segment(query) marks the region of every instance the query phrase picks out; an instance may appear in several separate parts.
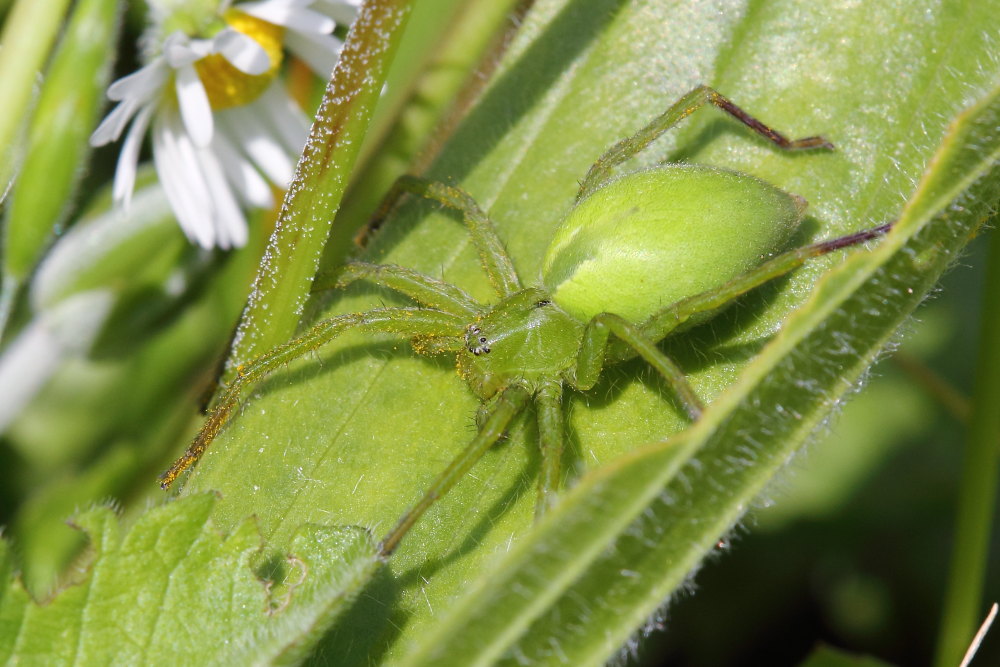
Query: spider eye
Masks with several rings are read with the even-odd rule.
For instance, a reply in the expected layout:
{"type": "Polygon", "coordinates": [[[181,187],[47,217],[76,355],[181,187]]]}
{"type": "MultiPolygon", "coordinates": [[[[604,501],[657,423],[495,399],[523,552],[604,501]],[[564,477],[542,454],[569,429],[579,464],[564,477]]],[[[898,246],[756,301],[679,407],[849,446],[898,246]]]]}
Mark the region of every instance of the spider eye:
{"type": "Polygon", "coordinates": [[[552,300],[544,299],[546,300],[541,300],[536,303],[536,307],[540,308],[543,307],[548,306],[552,304],[552,300]]]}

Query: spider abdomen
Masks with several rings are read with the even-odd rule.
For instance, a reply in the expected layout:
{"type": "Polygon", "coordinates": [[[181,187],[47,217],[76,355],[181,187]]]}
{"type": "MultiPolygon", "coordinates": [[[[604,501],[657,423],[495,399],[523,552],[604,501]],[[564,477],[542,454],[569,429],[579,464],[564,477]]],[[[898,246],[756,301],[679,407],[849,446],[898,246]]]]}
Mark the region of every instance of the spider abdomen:
{"type": "Polygon", "coordinates": [[[638,323],[670,304],[714,288],[753,268],[786,245],[804,213],[805,201],[753,176],[717,167],[684,164],[666,165],[624,175],[598,189],[577,204],[560,224],[546,253],[542,270],[543,285],[562,308],[583,322],[602,312],[611,312],[638,323]]]}

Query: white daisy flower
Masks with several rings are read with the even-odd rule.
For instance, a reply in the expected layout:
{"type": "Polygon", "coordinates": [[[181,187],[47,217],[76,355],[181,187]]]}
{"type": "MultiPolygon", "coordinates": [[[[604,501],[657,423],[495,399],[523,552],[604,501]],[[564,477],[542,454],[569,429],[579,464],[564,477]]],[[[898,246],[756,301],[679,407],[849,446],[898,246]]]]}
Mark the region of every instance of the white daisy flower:
{"type": "Polygon", "coordinates": [[[151,128],[154,163],[170,204],[185,234],[202,248],[243,246],[249,232],[242,207],[271,207],[274,203],[272,184],[285,189],[294,172],[293,157],[300,152],[307,138],[308,120],[275,79],[283,59],[283,47],[287,47],[324,79],[331,73],[342,44],[332,33],[337,25],[354,20],[360,0],[266,0],[234,3],[228,0],[159,0],[150,3],[153,24],[146,38],[147,65],[110,85],[107,96],[118,103],[89,138],[94,147],[116,141],[131,122],[121,149],[113,187],[114,200],[127,207],[134,187],[139,149],[147,130],[151,128]]]}

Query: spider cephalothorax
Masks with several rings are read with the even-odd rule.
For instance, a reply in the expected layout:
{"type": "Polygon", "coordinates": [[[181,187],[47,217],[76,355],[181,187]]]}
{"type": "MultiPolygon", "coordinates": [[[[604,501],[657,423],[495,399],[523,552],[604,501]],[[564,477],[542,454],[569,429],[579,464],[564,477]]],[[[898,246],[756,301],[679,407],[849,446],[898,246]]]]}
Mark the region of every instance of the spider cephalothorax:
{"type": "Polygon", "coordinates": [[[503,299],[467,329],[466,346],[458,356],[457,364],[461,375],[480,398],[488,399],[510,384],[519,383],[534,394],[541,381],[555,377],[562,378],[574,367],[584,325],[557,306],[542,289],[528,288],[503,299]]]}

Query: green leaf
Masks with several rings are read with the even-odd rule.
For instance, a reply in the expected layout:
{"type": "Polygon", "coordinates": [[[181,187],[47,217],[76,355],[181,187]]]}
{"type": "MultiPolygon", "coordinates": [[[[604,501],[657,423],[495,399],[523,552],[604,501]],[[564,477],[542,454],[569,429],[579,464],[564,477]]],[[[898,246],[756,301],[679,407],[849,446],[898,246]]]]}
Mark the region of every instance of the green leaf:
{"type": "MultiPolygon", "coordinates": [[[[610,370],[595,390],[567,398],[569,442],[566,464],[573,479],[592,470],[536,533],[530,532],[538,455],[530,414],[416,525],[379,579],[323,646],[341,664],[421,658],[466,640],[482,653],[444,652],[449,660],[529,657],[540,662],[602,663],[684,579],[823,420],[827,419],[997,199],[982,176],[991,165],[990,136],[981,129],[951,136],[934,161],[952,119],[991,90],[1000,76],[989,38],[1000,26],[1000,16],[973,0],[915,4],[885,1],[835,7],[786,2],[732,4],[539,0],[489,86],[444,150],[429,175],[465,186],[491,214],[525,282],[535,280],[546,245],[591,162],[612,142],[634,131],[697,83],[709,83],[764,121],[795,137],[821,133],[838,145],[837,153],[783,154],[729,121],[705,110],[656,143],[631,166],[683,159],[744,170],[809,200],[812,208],[796,242],[827,238],[900,218],[899,229],[870,253],[825,257],[751,296],[710,323],[663,343],[711,407],[704,420],[689,430],[670,394],[644,364],[635,361],[610,370]],[[525,587],[490,588],[503,577],[525,587]]],[[[190,478],[183,493],[219,489],[216,519],[227,528],[256,511],[267,539],[282,545],[302,520],[362,525],[383,534],[470,439],[477,403],[447,359],[417,357],[398,339],[347,336],[263,381],[190,478]]],[[[405,202],[365,255],[445,277],[485,300],[492,296],[465,233],[455,218],[423,202],[405,202]]],[[[318,304],[326,315],[400,301],[386,292],[359,285],[318,304]]]]}
{"type": "MultiPolygon", "coordinates": [[[[307,525],[297,532],[288,555],[267,553],[254,520],[245,520],[225,538],[216,532],[209,517],[217,498],[203,493],[145,512],[129,530],[123,532],[113,511],[103,507],[81,514],[75,521],[91,537],[91,562],[78,572],[79,580],[61,590],[42,605],[32,600],[18,581],[6,576],[0,594],[0,655],[7,661],[13,659],[32,664],[269,664],[299,661],[373,573],[378,565],[369,536],[364,530],[307,525]]],[[[11,569],[9,549],[4,541],[0,555],[1,571],[11,569]]]]}

